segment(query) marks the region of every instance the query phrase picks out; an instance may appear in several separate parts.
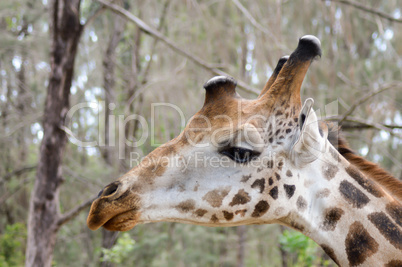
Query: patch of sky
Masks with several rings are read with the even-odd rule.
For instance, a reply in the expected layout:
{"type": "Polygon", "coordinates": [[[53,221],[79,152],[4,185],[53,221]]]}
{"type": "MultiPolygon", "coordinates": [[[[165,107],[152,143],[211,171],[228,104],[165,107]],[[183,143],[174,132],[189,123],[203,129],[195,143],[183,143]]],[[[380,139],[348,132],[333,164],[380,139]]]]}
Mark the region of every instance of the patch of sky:
{"type": "Polygon", "coordinates": [[[384,39],[387,40],[391,40],[393,38],[394,34],[393,30],[389,29],[386,29],[384,33],[384,39]]]}
{"type": "Polygon", "coordinates": [[[312,18],[312,24],[315,26],[319,25],[318,24],[318,20],[314,18],[313,20],[312,18]]]}
{"type": "Polygon", "coordinates": [[[90,37],[92,42],[97,42],[98,38],[95,32],[94,31],[90,31],[89,34],[90,37]]]}
{"type": "Polygon", "coordinates": [[[398,7],[393,13],[393,17],[397,19],[401,18],[401,11],[398,7]]]}
{"type": "Polygon", "coordinates": [[[367,156],[367,155],[369,151],[368,147],[366,146],[363,147],[359,149],[359,154],[361,154],[363,156],[367,156]]]}
{"type": "Polygon", "coordinates": [[[390,133],[389,133],[385,131],[381,130],[380,133],[381,139],[384,140],[388,140],[390,136],[390,133]]]}
{"type": "Polygon", "coordinates": [[[14,56],[12,60],[12,63],[14,67],[17,71],[19,71],[21,67],[22,61],[20,56],[14,56]]]}
{"type": "Polygon", "coordinates": [[[101,95],[101,88],[97,87],[95,87],[85,90],[85,100],[89,102],[96,102],[98,100],[97,97],[97,96],[101,95]]]}
{"type": "Polygon", "coordinates": [[[375,162],[379,162],[383,160],[383,157],[381,155],[375,154],[373,156],[373,161],[375,162]]]}
{"type": "Polygon", "coordinates": [[[98,154],[98,149],[95,147],[87,147],[83,148],[85,149],[87,154],[90,156],[94,156],[98,154]]]}
{"type": "Polygon", "coordinates": [[[259,82],[258,74],[255,72],[253,72],[251,82],[254,84],[258,84],[259,82]]]}
{"type": "Polygon", "coordinates": [[[34,140],[38,142],[42,140],[43,136],[43,131],[42,127],[39,123],[36,123],[32,124],[30,128],[31,128],[31,132],[34,136],[35,134],[37,138],[38,139],[34,140]]]}
{"type": "Polygon", "coordinates": [[[42,27],[42,31],[44,32],[48,32],[49,28],[49,27],[48,23],[44,23],[42,27]]]}
{"type": "Polygon", "coordinates": [[[335,14],[335,18],[339,20],[342,16],[342,12],[341,8],[338,7],[336,10],[335,14]]]}
{"type": "Polygon", "coordinates": [[[377,48],[379,50],[382,52],[386,51],[387,47],[387,45],[384,39],[383,39],[379,37],[380,38],[376,38],[374,42],[374,44],[377,48]]]}
{"type": "Polygon", "coordinates": [[[254,40],[248,40],[247,45],[247,49],[250,51],[254,50],[255,46],[254,40]]]}
{"type": "Polygon", "coordinates": [[[45,69],[46,71],[50,71],[50,65],[46,62],[42,61],[40,62],[35,66],[37,70],[41,70],[45,69]]]}

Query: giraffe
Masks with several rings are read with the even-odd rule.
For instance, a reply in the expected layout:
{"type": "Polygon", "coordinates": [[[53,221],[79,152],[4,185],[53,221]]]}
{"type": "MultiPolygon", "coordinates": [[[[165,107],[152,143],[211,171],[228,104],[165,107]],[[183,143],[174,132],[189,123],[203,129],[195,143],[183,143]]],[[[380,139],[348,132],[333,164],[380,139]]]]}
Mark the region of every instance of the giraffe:
{"type": "Polygon", "coordinates": [[[93,230],[103,227],[115,231],[126,231],[138,224],[164,221],[187,223],[208,226],[232,226],[256,224],[281,224],[297,230],[314,240],[339,266],[402,266],[402,206],[398,199],[361,172],[335,149],[328,140],[329,130],[325,124],[319,123],[313,108],[313,99],[309,98],[301,105],[300,88],[311,62],[322,54],[319,38],[308,35],[299,39],[299,44],[292,54],[279,60],[277,67],[258,98],[251,100],[240,97],[236,92],[236,81],[230,77],[219,76],[211,79],[204,86],[206,93],[204,104],[200,111],[195,114],[179,136],[154,150],[136,167],[104,188],[92,204],[87,220],[88,227],[93,230]]]}

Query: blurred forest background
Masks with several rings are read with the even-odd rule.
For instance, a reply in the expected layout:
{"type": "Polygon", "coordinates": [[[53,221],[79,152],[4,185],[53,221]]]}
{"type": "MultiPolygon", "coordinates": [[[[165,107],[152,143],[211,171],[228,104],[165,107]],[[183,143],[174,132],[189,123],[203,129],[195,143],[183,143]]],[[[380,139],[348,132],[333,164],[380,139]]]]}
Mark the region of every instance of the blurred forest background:
{"type": "MultiPolygon", "coordinates": [[[[296,232],[274,225],[221,228],[210,228],[171,223],[140,225],[126,233],[113,233],[100,230],[93,232],[86,227],[86,218],[91,201],[98,191],[130,168],[129,152],[134,151],[145,155],[155,148],[150,139],[137,149],[127,145],[122,153],[117,146],[80,147],[65,138],[73,136],[82,141],[103,140],[107,145],[120,138],[114,127],[119,115],[139,114],[149,122],[151,115],[151,103],[171,103],[181,108],[187,120],[202,106],[204,94],[202,86],[208,79],[225,71],[239,81],[238,92],[245,97],[254,98],[263,87],[280,57],[289,54],[296,48],[299,37],[312,33],[322,41],[323,57],[312,65],[302,87],[302,98],[314,97],[316,109],[335,104],[336,114],[331,119],[340,123],[353,149],[370,160],[379,164],[398,178],[402,180],[402,35],[402,3],[397,0],[367,0],[358,2],[309,0],[303,1],[275,0],[118,0],[111,5],[105,0],[7,0],[0,3],[0,266],[21,266],[25,264],[25,250],[28,258],[35,258],[35,245],[56,266],[336,266],[313,242],[296,232]],[[65,111],[81,103],[93,103],[75,112],[68,129],[64,125],[65,111]],[[42,219],[31,215],[38,211],[39,202],[42,206],[42,219]],[[125,16],[115,10],[126,10],[125,16]],[[107,119],[115,114],[115,121],[107,119]],[[28,233],[36,238],[27,239],[28,233]]],[[[175,110],[162,107],[155,112],[155,141],[161,144],[178,135],[181,130],[180,118],[175,110]]],[[[131,121],[124,130],[127,139],[133,141],[143,134],[141,124],[131,121]]]]}

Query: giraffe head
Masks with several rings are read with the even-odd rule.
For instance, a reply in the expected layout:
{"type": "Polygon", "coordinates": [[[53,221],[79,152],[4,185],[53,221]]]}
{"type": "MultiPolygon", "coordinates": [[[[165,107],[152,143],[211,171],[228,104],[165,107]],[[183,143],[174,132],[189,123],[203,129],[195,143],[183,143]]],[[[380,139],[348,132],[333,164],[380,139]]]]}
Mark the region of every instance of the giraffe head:
{"type": "Polygon", "coordinates": [[[179,136],[154,150],[137,166],[116,181],[106,186],[93,203],[87,221],[88,226],[94,230],[102,226],[108,230],[127,231],[137,224],[161,221],[179,222],[210,226],[227,226],[281,222],[285,221],[289,216],[292,206],[304,204],[302,199],[295,200],[296,183],[300,183],[305,177],[300,177],[298,170],[304,168],[317,159],[317,154],[325,149],[324,135],[320,134],[314,113],[311,108],[313,101],[308,99],[303,108],[301,107],[300,88],[312,60],[321,55],[320,41],[315,36],[304,36],[299,41],[298,47],[290,56],[280,59],[277,67],[258,98],[253,100],[244,99],[235,92],[236,82],[233,78],[219,76],[211,79],[204,86],[206,93],[204,104],[201,110],[194,115],[184,130],[179,136]]]}

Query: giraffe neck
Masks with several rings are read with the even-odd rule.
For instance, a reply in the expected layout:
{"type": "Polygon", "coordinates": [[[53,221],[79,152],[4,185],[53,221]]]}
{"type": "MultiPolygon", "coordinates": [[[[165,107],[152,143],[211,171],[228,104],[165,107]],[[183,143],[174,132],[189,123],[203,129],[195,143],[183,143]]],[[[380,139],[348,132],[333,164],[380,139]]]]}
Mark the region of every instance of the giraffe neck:
{"type": "Polygon", "coordinates": [[[312,163],[315,170],[321,170],[323,178],[312,177],[307,174],[297,173],[302,177],[311,177],[311,179],[302,181],[295,187],[303,190],[297,190],[294,199],[296,209],[290,212],[289,216],[280,220],[281,223],[296,229],[316,241],[335,262],[342,266],[357,266],[361,264],[365,266],[384,266],[381,264],[397,264],[394,266],[402,266],[402,205],[378,186],[366,178],[345,159],[336,153],[335,148],[329,147],[331,153],[325,153],[322,158],[312,163]]]}

